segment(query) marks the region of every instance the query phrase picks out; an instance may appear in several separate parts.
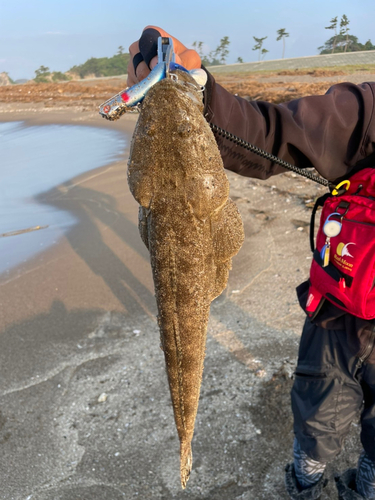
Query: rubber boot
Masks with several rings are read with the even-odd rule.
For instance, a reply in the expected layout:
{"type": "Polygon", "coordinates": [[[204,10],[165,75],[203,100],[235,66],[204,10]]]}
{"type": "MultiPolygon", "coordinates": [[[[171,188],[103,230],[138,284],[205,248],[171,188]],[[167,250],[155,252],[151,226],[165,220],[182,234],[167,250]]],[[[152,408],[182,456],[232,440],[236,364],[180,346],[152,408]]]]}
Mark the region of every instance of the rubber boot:
{"type": "Polygon", "coordinates": [[[335,476],[336,485],[339,495],[339,500],[365,500],[365,497],[356,492],[356,475],[357,469],[349,469],[340,475],[335,476]]]}
{"type": "Polygon", "coordinates": [[[292,500],[320,500],[322,492],[328,482],[324,474],[318,482],[318,483],[308,488],[302,489],[299,484],[297,480],[295,474],[294,465],[295,464],[291,463],[286,466],[285,471],[285,483],[286,489],[289,495],[292,500]]]}

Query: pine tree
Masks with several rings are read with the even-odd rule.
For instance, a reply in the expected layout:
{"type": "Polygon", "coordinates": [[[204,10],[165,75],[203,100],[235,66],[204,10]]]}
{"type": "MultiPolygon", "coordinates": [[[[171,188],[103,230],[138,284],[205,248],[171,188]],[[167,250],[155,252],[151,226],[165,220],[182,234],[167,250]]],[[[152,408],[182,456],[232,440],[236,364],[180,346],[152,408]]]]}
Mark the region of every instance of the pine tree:
{"type": "Polygon", "coordinates": [[[218,46],[214,52],[214,58],[219,58],[219,60],[221,64],[225,64],[229,51],[228,47],[230,43],[229,38],[228,36],[224,36],[220,41],[220,45],[218,46]]]}
{"type": "Polygon", "coordinates": [[[257,50],[259,51],[258,56],[258,60],[260,61],[262,50],[263,43],[267,36],[262,38],[258,38],[254,36],[253,37],[256,42],[257,42],[253,48],[252,50],[257,50]]]}
{"type": "Polygon", "coordinates": [[[203,42],[201,41],[194,41],[192,44],[192,45],[195,50],[199,55],[201,58],[202,60],[203,56],[203,42]]]}
{"type": "Polygon", "coordinates": [[[333,54],[336,46],[337,32],[337,24],[338,18],[337,16],[333,18],[332,18],[330,22],[332,24],[324,29],[333,29],[335,34],[334,35],[333,47],[332,48],[332,52],[333,54]]]}
{"type": "Polygon", "coordinates": [[[40,83],[44,83],[48,81],[47,77],[50,75],[50,71],[49,68],[42,65],[36,70],[35,69],[36,78],[35,76],[34,81],[40,83]]]}
{"type": "Polygon", "coordinates": [[[344,14],[341,19],[340,22],[340,35],[342,35],[346,36],[346,42],[344,52],[346,52],[349,44],[349,29],[348,24],[349,26],[349,21],[346,15],[344,14]]]}
{"type": "Polygon", "coordinates": [[[281,40],[283,41],[283,47],[282,58],[284,58],[285,48],[285,38],[288,37],[289,37],[289,33],[286,33],[285,29],[279,29],[277,32],[278,36],[276,40],[278,41],[281,40]]]}

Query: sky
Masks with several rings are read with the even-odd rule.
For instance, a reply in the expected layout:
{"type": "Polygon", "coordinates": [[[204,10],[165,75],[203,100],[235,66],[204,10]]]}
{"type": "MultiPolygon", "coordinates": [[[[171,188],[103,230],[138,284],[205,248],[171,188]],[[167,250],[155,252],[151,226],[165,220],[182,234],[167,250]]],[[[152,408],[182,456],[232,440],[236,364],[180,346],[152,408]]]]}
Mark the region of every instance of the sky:
{"type": "Polygon", "coordinates": [[[196,41],[202,41],[206,55],[218,46],[222,37],[228,36],[230,42],[227,63],[235,63],[240,56],[244,62],[257,61],[259,52],[252,50],[255,44],[253,37],[267,37],[262,46],[268,50],[265,60],[282,58],[282,41],[276,42],[278,29],[284,28],[290,35],[286,40],[285,58],[319,54],[318,48],[333,35],[333,31],[324,29],[333,17],[345,14],[349,20],[350,34],[357,36],[360,42],[365,43],[369,38],[375,45],[374,22],[372,15],[374,0],[276,0],[255,1],[251,0],[190,0],[184,3],[174,0],[153,1],[149,0],[108,0],[104,1],[92,0],[0,0],[0,73],[6,71],[12,79],[33,78],[36,70],[42,65],[49,67],[51,71],[66,71],[75,65],[81,64],[91,57],[109,57],[116,54],[120,45],[127,51],[130,44],[139,38],[144,27],[149,24],[161,27],[189,47],[196,41]]]}

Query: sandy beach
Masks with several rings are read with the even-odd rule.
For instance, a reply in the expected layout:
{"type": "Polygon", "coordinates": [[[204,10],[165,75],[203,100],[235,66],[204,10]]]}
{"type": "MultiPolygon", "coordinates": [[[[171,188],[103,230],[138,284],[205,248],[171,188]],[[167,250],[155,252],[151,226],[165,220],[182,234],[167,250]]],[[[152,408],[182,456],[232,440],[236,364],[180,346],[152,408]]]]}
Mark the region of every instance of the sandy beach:
{"type": "MultiPolygon", "coordinates": [[[[186,490],[181,491],[179,475],[179,451],[156,320],[156,308],[148,253],[138,234],[138,206],[128,190],[126,175],[128,147],[117,161],[79,176],[38,196],[38,203],[45,203],[74,214],[78,221],[55,245],[12,270],[0,283],[0,440],[2,451],[0,457],[1,499],[6,500],[152,500],[287,500],[283,482],[285,464],[290,461],[293,436],[289,394],[304,314],[297,303],[295,287],[307,277],[311,260],[308,232],[312,200],[325,189],[290,172],[263,182],[228,173],[232,197],[236,202],[244,221],[246,240],[239,254],[234,259],[227,290],[212,303],[201,397],[193,443],[193,471],[186,490]]],[[[31,125],[66,124],[117,130],[130,138],[138,115],[130,114],[113,123],[101,119],[93,107],[57,105],[46,107],[44,103],[0,103],[0,121],[23,121],[31,125]]],[[[355,465],[359,448],[358,427],[354,425],[343,454],[329,466],[328,473],[355,465]]],[[[331,481],[322,499],[334,498],[335,482],[331,481]]]]}

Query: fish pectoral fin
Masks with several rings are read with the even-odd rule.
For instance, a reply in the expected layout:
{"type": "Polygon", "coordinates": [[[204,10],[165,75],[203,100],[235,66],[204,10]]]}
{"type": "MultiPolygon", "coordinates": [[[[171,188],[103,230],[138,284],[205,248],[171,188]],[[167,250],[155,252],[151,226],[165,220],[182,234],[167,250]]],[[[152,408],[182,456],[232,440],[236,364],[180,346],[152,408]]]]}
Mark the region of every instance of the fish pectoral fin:
{"type": "Polygon", "coordinates": [[[192,468],[192,456],[191,443],[186,443],[182,442],[180,446],[180,467],[181,485],[184,490],[188,481],[192,468]]]}
{"type": "Polygon", "coordinates": [[[149,211],[149,210],[139,205],[138,226],[141,238],[144,243],[149,250],[148,233],[148,219],[147,215],[149,211]]]}
{"type": "Polygon", "coordinates": [[[227,261],[232,257],[237,254],[243,243],[244,239],[244,230],[241,216],[234,202],[229,198],[223,208],[212,221],[212,232],[215,258],[216,264],[222,263],[227,261]]]}
{"type": "Polygon", "coordinates": [[[229,271],[231,268],[231,259],[228,259],[226,262],[218,264],[216,270],[216,275],[214,284],[211,295],[211,301],[218,297],[223,292],[227,285],[229,273],[229,271]]]}

